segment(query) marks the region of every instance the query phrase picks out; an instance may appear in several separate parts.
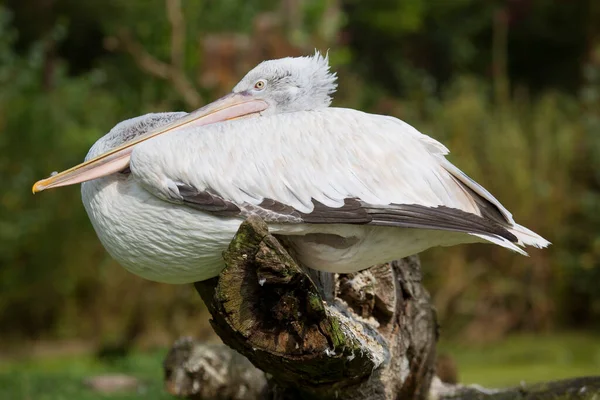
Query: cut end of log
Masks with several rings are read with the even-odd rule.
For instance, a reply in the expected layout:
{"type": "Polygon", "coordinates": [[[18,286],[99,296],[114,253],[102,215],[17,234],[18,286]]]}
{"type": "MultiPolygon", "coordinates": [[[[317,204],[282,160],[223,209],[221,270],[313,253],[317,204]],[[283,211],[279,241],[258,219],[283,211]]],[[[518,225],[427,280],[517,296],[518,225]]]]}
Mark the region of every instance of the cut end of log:
{"type": "Polygon", "coordinates": [[[269,234],[266,224],[258,218],[250,218],[243,223],[224,256],[227,267],[222,272],[213,290],[204,282],[197,283],[196,287],[206,302],[213,316],[211,323],[224,342],[249,357],[256,366],[268,372],[279,382],[294,383],[301,379],[306,386],[318,387],[343,382],[347,384],[367,378],[383,357],[374,355],[364,347],[364,338],[357,337],[352,326],[338,313],[327,308],[318,289],[308,275],[303,271],[275,238],[269,234]]]}
{"type": "Polygon", "coordinates": [[[433,353],[435,338],[435,325],[427,294],[420,286],[420,273],[407,262],[381,265],[367,271],[340,277],[336,284],[337,297],[325,302],[322,293],[328,293],[323,283],[332,279],[304,270],[273,235],[269,234],[267,225],[259,218],[251,217],[242,223],[224,256],[226,266],[218,278],[194,284],[212,315],[211,324],[224,343],[243,354],[256,366],[268,374],[270,385],[295,393],[307,393],[317,398],[388,398],[410,392],[412,398],[424,398],[433,372],[433,353]],[[399,284],[401,267],[409,267],[402,277],[408,282],[399,284]]]}

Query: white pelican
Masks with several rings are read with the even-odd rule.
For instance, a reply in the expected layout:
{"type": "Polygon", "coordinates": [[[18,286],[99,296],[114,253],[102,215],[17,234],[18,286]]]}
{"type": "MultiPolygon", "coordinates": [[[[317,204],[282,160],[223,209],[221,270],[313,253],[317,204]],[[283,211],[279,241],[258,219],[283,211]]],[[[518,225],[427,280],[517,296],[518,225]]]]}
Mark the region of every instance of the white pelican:
{"type": "Polygon", "coordinates": [[[149,114],[121,122],[93,145],[84,163],[34,184],[33,192],[82,182],[83,203],[101,242],[112,256],[128,270],[147,279],[170,283],[189,283],[217,276],[224,266],[222,255],[243,219],[253,213],[264,218],[272,232],[285,238],[303,264],[314,269],[335,272],[352,272],[434,247],[487,241],[526,255],[520,246],[546,247],[550,242],[517,223],[497,199],[445,159],[446,147],[396,118],[329,106],[337,77],[330,72],[327,58],[317,53],[313,56],[265,61],[249,72],[235,87],[230,94],[190,114],[180,113],[149,114]]]}

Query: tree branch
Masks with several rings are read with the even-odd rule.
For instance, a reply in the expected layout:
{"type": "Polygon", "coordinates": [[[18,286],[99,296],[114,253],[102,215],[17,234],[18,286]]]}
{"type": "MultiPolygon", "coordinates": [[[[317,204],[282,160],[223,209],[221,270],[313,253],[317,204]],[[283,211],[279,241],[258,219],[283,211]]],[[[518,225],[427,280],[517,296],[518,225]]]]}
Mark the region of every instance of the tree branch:
{"type": "Polygon", "coordinates": [[[166,9],[171,28],[171,48],[170,63],[165,62],[158,59],[151,54],[139,43],[135,40],[128,30],[124,29],[118,34],[116,38],[109,38],[105,41],[110,49],[116,49],[120,47],[130,54],[140,69],[145,72],[155,77],[169,81],[177,92],[188,106],[192,109],[198,108],[203,102],[202,98],[187,75],[185,69],[185,42],[186,38],[185,27],[185,21],[181,7],[181,0],[165,0],[166,9]]]}
{"type": "Polygon", "coordinates": [[[600,376],[594,377],[584,377],[562,380],[546,382],[527,386],[523,385],[518,387],[503,389],[488,389],[474,385],[467,386],[459,385],[446,385],[437,380],[433,382],[430,396],[431,400],[565,400],[588,399],[592,400],[600,397],[600,376]]]}
{"type": "Polygon", "coordinates": [[[159,60],[146,51],[141,44],[134,40],[129,32],[124,30],[119,33],[118,38],[121,45],[133,58],[140,69],[156,77],[163,79],[169,79],[172,73],[170,65],[164,62],[159,60]]]}
{"type": "Polygon", "coordinates": [[[184,53],[186,35],[185,37],[185,19],[184,21],[181,5],[181,0],[166,0],[166,8],[167,14],[171,27],[171,65],[175,68],[180,70],[183,69],[185,52],[184,53]]]}

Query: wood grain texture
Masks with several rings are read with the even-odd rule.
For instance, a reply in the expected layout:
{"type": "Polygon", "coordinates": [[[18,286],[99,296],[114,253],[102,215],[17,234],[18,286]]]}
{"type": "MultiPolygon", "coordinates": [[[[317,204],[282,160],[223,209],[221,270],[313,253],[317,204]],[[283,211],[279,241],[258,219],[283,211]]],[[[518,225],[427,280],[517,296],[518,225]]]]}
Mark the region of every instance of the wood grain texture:
{"type": "Polygon", "coordinates": [[[327,279],[312,278],[268,232],[266,224],[257,218],[249,218],[241,227],[224,256],[227,266],[218,278],[194,284],[212,314],[211,323],[223,342],[247,357],[254,365],[269,375],[270,398],[331,398],[364,399],[425,398],[433,375],[435,348],[435,318],[427,293],[421,286],[418,258],[414,257],[390,264],[381,265],[357,274],[336,276],[335,298],[328,302],[323,301],[323,287],[316,286],[327,279]]]}

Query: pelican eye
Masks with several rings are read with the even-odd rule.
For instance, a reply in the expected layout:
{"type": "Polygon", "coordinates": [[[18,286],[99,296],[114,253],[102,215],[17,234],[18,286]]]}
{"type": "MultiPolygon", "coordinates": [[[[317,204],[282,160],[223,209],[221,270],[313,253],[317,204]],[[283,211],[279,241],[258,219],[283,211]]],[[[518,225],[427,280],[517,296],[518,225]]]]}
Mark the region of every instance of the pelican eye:
{"type": "Polygon", "coordinates": [[[262,80],[257,81],[254,86],[254,89],[259,90],[263,90],[266,86],[266,81],[261,79],[262,80]]]}

